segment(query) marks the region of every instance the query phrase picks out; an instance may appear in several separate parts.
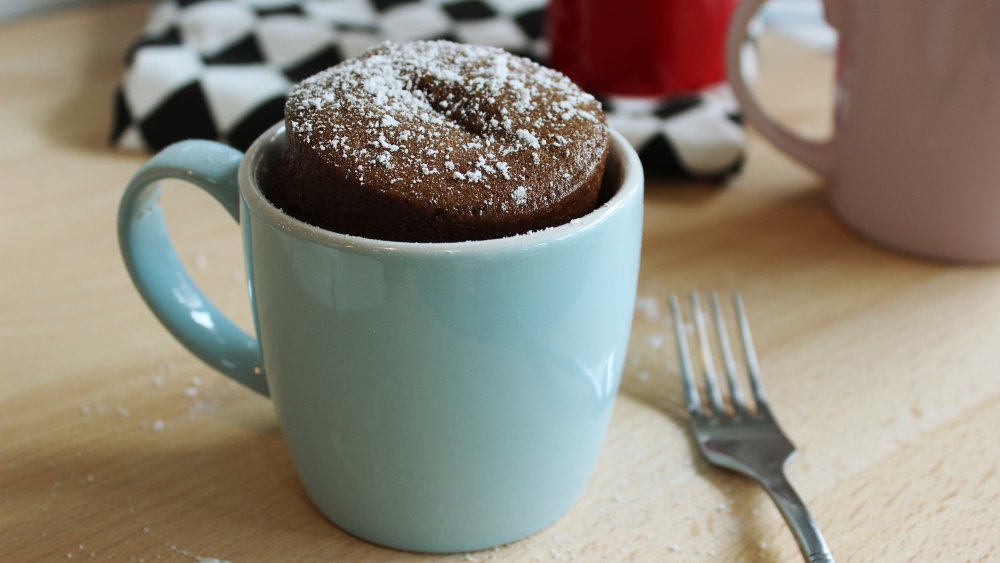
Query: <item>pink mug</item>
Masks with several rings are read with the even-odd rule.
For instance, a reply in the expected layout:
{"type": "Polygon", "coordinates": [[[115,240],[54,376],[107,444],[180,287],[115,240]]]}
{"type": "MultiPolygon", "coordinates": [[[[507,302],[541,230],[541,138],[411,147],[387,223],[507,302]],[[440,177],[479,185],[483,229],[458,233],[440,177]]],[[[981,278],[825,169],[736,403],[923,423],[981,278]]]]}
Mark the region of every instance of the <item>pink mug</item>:
{"type": "Polygon", "coordinates": [[[1000,0],[823,0],[826,18],[839,34],[835,131],[831,139],[819,142],[806,140],[768,117],[750,92],[740,71],[739,51],[746,38],[747,24],[765,0],[746,0],[735,10],[727,38],[727,75],[748,121],[777,147],[830,180],[829,196],[835,212],[848,226],[868,238],[905,253],[947,261],[970,262],[1000,261],[1000,26],[1000,0]]]}

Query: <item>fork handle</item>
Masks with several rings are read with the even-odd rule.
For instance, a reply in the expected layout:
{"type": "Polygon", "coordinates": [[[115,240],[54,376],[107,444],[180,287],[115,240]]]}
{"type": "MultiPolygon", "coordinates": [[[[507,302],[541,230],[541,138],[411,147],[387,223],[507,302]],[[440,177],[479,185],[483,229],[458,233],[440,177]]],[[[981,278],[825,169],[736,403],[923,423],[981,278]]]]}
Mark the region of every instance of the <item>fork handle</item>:
{"type": "Polygon", "coordinates": [[[779,470],[775,475],[761,480],[761,484],[778,508],[786,522],[792,531],[805,561],[812,563],[834,563],[834,559],[817,525],[804,504],[782,471],[779,470]]]}

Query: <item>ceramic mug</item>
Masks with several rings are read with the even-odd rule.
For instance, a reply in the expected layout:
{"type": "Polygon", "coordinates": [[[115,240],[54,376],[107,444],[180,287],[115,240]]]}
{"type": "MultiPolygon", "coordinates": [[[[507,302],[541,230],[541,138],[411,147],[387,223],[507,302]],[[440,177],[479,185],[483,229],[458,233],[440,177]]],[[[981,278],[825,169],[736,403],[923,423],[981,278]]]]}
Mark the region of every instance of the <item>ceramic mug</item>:
{"type": "Polygon", "coordinates": [[[143,165],[124,192],[118,218],[119,239],[126,266],[138,290],[159,319],[191,352],[224,374],[272,398],[295,467],[310,499],[329,520],[353,535],[388,547],[425,552],[455,552],[487,548],[524,537],[557,520],[579,495],[595,463],[608,424],[626,353],[638,276],[642,215],[643,175],[636,154],[622,137],[613,131],[605,187],[614,193],[604,205],[567,225],[501,239],[453,243],[412,243],[381,241],[325,231],[284,214],[265,199],[259,185],[284,148],[284,128],[280,123],[261,136],[245,154],[210,141],[186,141],[170,146],[143,165]],[[241,224],[256,338],[246,335],[210,304],[185,273],[169,241],[157,201],[159,179],[182,178],[210,193],[241,224]]]}
{"type": "Polygon", "coordinates": [[[547,22],[550,47],[549,63],[587,90],[601,94],[644,96],[686,95],[725,81],[724,46],[727,26],[737,0],[630,0],[626,5],[620,0],[549,0],[547,22]]]}
{"type": "Polygon", "coordinates": [[[1000,0],[966,0],[950,2],[935,0],[824,0],[826,20],[839,32],[835,133],[830,141],[807,141],[768,117],[750,92],[740,71],[739,50],[745,39],[747,23],[765,0],[745,0],[734,14],[727,40],[727,67],[729,80],[749,122],[783,151],[829,179],[831,205],[845,223],[864,236],[900,251],[934,259],[975,262],[1000,260],[1000,58],[1000,0]]]}

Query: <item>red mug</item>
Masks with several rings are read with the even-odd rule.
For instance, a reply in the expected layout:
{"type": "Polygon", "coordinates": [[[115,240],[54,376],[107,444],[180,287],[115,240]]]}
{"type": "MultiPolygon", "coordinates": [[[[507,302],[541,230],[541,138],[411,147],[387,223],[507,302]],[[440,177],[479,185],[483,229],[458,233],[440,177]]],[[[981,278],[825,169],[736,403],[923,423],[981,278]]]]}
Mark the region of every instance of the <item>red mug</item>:
{"type": "Polygon", "coordinates": [[[567,75],[585,89],[594,93],[630,96],[660,96],[691,93],[725,80],[724,46],[728,22],[738,0],[559,0],[550,0],[548,11],[548,34],[550,42],[550,64],[567,75]]]}

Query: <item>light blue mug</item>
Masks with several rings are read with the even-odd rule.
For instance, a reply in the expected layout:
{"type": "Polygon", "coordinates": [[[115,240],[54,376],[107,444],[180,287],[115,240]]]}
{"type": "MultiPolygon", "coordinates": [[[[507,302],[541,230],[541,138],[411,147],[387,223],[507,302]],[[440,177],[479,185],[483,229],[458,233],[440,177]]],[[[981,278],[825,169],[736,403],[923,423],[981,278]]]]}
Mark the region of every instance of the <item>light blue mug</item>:
{"type": "Polygon", "coordinates": [[[280,123],[261,136],[245,154],[209,141],[185,141],[166,148],[141,168],[124,191],[117,220],[123,258],[135,285],[157,317],[190,351],[220,372],[272,398],[293,462],[310,499],[328,519],[349,533],[384,546],[420,552],[457,552],[486,548],[526,537],[553,522],[571,506],[592,471],[608,424],[627,349],[639,267],[642,215],[643,176],[636,152],[614,131],[605,182],[614,195],[604,205],[582,218],[554,228],[501,239],[453,243],[409,243],[380,241],[326,231],[287,216],[264,199],[259,184],[284,149],[284,128],[280,123]],[[241,225],[257,339],[245,334],[208,301],[185,273],[170,243],[157,199],[159,179],[185,179],[210,193],[241,225]]]}

